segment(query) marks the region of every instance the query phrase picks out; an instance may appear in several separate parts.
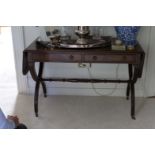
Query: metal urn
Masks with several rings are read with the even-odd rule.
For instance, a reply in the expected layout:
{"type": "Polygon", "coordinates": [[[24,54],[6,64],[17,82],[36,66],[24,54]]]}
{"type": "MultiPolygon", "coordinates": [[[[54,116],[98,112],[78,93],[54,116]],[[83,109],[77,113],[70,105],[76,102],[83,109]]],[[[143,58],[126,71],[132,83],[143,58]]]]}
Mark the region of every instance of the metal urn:
{"type": "Polygon", "coordinates": [[[88,41],[90,31],[88,26],[78,26],[76,30],[75,31],[76,35],[79,37],[76,42],[78,44],[85,45],[83,44],[88,44],[89,43],[89,39],[88,41]]]}

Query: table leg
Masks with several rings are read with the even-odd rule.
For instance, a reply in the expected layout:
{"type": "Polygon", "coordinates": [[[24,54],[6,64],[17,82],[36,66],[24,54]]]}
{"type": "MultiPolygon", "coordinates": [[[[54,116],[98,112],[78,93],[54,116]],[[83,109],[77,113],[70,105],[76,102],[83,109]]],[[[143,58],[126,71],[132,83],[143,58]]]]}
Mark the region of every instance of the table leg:
{"type": "Polygon", "coordinates": [[[135,116],[135,90],[134,83],[131,83],[131,115],[132,119],[136,119],[135,116]]]}
{"type": "MultiPolygon", "coordinates": [[[[44,67],[44,63],[42,62],[40,62],[39,67],[39,72],[38,77],[41,78],[42,78],[43,69],[44,67]]],[[[48,97],[47,96],[46,86],[44,81],[41,81],[42,86],[44,95],[44,97],[48,97]]]]}
{"type": "MultiPolygon", "coordinates": [[[[133,79],[132,78],[132,64],[129,64],[128,67],[129,76],[129,80],[133,79]]],[[[128,100],[129,99],[130,91],[130,83],[127,84],[126,95],[126,99],[128,100]]]]}
{"type": "Polygon", "coordinates": [[[35,63],[34,62],[30,62],[32,63],[29,63],[29,67],[31,75],[33,79],[36,83],[35,87],[34,100],[34,109],[36,117],[38,117],[38,102],[39,92],[40,82],[43,88],[43,92],[45,97],[46,97],[46,86],[44,82],[43,80],[42,82],[42,76],[44,63],[42,62],[39,63],[39,70],[38,75],[37,75],[35,67],[35,63]]]}
{"type": "Polygon", "coordinates": [[[44,81],[41,81],[42,86],[44,95],[44,97],[48,97],[47,96],[46,86],[44,81]]]}
{"type": "Polygon", "coordinates": [[[34,101],[34,109],[36,117],[38,117],[38,102],[39,90],[40,82],[38,81],[37,80],[35,88],[34,101]]]}
{"type": "Polygon", "coordinates": [[[138,66],[135,65],[134,68],[134,74],[132,78],[132,80],[130,84],[131,92],[131,115],[132,119],[136,120],[134,119],[136,119],[135,114],[135,84],[137,80],[138,76],[138,66]]]}

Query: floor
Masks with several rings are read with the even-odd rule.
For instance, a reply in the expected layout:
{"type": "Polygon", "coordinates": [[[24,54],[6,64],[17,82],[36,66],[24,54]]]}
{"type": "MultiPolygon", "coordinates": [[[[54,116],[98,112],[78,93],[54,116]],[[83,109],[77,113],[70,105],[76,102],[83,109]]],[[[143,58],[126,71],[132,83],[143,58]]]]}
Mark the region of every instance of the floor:
{"type": "Polygon", "coordinates": [[[154,99],[136,98],[136,120],[132,120],[130,117],[130,101],[129,101],[122,97],[104,97],[70,96],[49,96],[46,98],[40,95],[39,102],[39,117],[37,118],[35,117],[33,109],[33,96],[27,95],[18,95],[14,94],[10,91],[11,92],[0,92],[0,105],[6,115],[9,114],[14,114],[19,116],[21,122],[23,122],[31,129],[126,129],[130,128],[132,129],[136,128],[141,129],[148,129],[155,128],[155,104],[154,99]]]}

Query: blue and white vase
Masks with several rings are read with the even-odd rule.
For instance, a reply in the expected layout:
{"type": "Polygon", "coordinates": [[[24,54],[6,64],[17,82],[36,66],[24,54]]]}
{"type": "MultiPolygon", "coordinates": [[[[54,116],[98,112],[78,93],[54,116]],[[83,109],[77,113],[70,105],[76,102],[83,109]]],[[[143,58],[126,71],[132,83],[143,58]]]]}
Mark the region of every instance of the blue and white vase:
{"type": "Polygon", "coordinates": [[[136,40],[138,32],[140,28],[140,26],[115,26],[115,29],[117,34],[117,38],[121,40],[127,47],[129,49],[134,49],[134,47],[137,43],[137,40],[136,40]]]}

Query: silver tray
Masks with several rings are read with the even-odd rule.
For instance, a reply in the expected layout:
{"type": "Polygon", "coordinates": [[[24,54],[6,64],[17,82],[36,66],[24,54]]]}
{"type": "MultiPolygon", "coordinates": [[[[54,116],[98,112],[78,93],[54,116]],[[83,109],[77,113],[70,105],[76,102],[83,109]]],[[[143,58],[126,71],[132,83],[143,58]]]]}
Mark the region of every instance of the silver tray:
{"type": "Polygon", "coordinates": [[[92,39],[86,44],[78,44],[77,45],[76,40],[70,40],[63,42],[62,41],[59,45],[59,48],[89,48],[102,47],[106,47],[106,46],[110,44],[108,43],[107,45],[107,41],[101,39],[101,40],[96,39],[92,39]]]}

